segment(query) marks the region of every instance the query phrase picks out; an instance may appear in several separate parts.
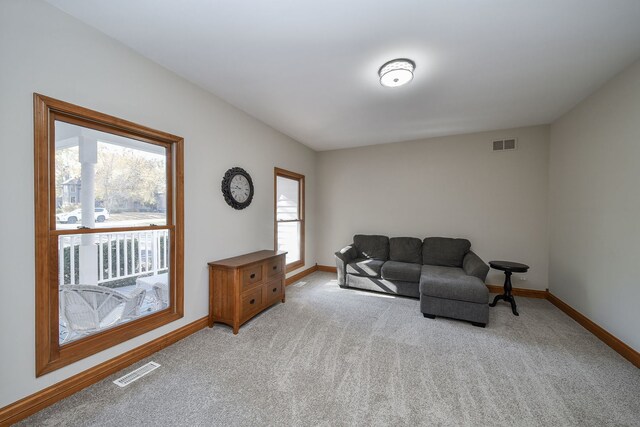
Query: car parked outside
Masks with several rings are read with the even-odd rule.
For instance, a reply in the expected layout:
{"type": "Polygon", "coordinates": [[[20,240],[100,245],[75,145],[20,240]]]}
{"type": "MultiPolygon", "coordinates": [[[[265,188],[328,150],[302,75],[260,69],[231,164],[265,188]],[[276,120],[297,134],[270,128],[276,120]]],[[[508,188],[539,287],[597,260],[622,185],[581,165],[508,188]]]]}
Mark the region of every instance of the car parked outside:
{"type": "MultiPolygon", "coordinates": [[[[64,213],[57,214],[56,217],[57,221],[70,224],[75,224],[82,219],[82,209],[76,209],[72,211],[64,213]]],[[[109,218],[109,211],[105,208],[95,208],[94,218],[96,222],[103,222],[109,218]]]]}

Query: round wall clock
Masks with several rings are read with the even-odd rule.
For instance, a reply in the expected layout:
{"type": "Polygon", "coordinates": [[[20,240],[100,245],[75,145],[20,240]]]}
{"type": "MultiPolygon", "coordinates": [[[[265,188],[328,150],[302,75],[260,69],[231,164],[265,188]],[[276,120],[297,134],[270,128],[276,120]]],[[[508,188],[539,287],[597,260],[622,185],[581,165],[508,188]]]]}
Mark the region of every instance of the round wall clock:
{"type": "Polygon", "coordinates": [[[233,167],[226,172],[222,181],[221,188],[226,202],[235,209],[240,210],[245,208],[250,205],[254,194],[254,188],[252,180],[249,174],[243,169],[239,167],[233,167]]]}

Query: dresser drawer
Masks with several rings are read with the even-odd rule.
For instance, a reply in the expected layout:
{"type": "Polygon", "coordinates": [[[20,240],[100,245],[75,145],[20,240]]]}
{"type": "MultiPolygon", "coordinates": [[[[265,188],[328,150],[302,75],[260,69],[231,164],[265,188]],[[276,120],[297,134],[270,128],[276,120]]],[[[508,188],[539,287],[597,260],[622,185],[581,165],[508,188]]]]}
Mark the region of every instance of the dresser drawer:
{"type": "Polygon", "coordinates": [[[242,301],[240,317],[241,319],[245,319],[263,308],[263,288],[259,287],[252,291],[245,292],[242,297],[242,301]]]}
{"type": "Polygon", "coordinates": [[[284,283],[284,279],[281,277],[276,280],[274,280],[264,285],[264,299],[267,305],[271,305],[274,301],[282,299],[284,283]]]}
{"type": "Polygon", "coordinates": [[[245,289],[251,288],[253,285],[258,283],[262,281],[263,269],[263,264],[254,264],[254,265],[246,267],[241,270],[241,277],[242,288],[245,289]]]}
{"type": "Polygon", "coordinates": [[[269,277],[281,274],[282,272],[282,263],[280,257],[278,257],[267,262],[267,274],[269,277]]]}

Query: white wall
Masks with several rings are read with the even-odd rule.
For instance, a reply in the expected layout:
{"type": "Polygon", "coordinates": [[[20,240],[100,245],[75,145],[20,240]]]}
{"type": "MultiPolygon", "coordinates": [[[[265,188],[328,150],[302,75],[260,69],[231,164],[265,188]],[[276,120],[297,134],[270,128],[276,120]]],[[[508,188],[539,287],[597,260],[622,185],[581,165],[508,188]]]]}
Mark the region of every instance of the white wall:
{"type": "Polygon", "coordinates": [[[637,273],[640,260],[640,62],[636,62],[553,124],[550,133],[550,266],[549,285],[552,293],[635,349],[640,351],[640,278],[637,273]]]}
{"type": "MultiPolygon", "coordinates": [[[[532,267],[521,282],[514,274],[513,286],[544,290],[547,286],[547,212],[548,126],[537,126],[351,149],[322,152],[318,154],[318,205],[317,209],[318,263],[322,265],[334,265],[333,253],[352,241],[352,236],[357,233],[421,237],[440,236],[469,238],[473,248],[485,261],[503,259],[524,262],[532,267]],[[518,137],[518,149],[510,152],[492,152],[492,140],[508,137],[518,137]]],[[[492,284],[502,284],[505,276],[493,270],[486,282],[492,284]]]]}
{"type": "Polygon", "coordinates": [[[0,235],[0,403],[1,407],[202,317],[208,313],[208,287],[206,262],[258,249],[273,248],[273,167],[277,166],[307,175],[307,227],[306,268],[315,264],[315,153],[309,149],[142,57],[120,44],[43,2],[31,0],[3,0],[0,4],[0,162],[0,235]],[[34,332],[34,294],[33,113],[33,91],[185,137],[185,318],[37,379],[35,375],[34,332]],[[219,186],[225,171],[232,166],[242,166],[253,176],[256,197],[250,207],[236,212],[224,202],[219,186]]]}

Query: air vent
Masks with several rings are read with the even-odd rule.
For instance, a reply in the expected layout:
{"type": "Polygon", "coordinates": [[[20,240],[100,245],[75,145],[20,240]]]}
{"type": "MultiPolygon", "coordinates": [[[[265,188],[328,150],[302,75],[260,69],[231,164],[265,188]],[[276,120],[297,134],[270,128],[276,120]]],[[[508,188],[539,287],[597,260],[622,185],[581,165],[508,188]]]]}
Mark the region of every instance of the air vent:
{"type": "Polygon", "coordinates": [[[498,140],[493,141],[493,151],[504,151],[515,150],[517,147],[517,139],[515,138],[508,138],[510,139],[498,140]]]}
{"type": "Polygon", "coordinates": [[[150,362],[142,366],[114,381],[112,382],[120,387],[124,387],[128,385],[149,373],[161,366],[157,363],[153,362],[150,362]]]}

